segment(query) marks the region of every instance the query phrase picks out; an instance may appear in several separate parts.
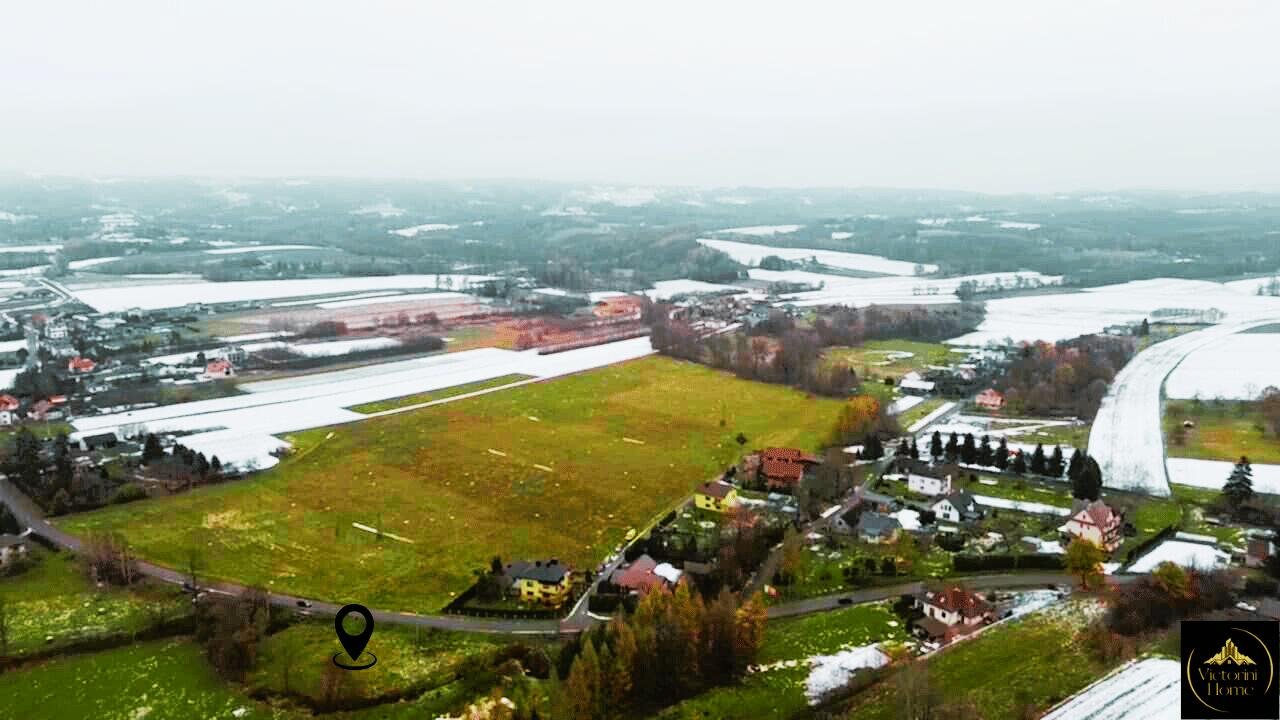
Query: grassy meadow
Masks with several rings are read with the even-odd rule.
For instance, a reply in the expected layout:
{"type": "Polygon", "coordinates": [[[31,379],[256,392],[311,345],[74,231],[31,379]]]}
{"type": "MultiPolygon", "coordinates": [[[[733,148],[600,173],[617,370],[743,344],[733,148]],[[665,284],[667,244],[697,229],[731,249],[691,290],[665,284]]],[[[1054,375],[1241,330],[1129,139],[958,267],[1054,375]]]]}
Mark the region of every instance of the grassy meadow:
{"type": "Polygon", "coordinates": [[[510,374],[490,379],[392,399],[362,404],[349,408],[355,412],[370,414],[448,398],[488,389],[500,387],[524,380],[530,379],[530,375],[510,374]]]}
{"type": "Polygon", "coordinates": [[[1265,423],[1257,402],[1170,400],[1165,405],[1163,421],[1167,451],[1170,456],[1209,460],[1236,461],[1243,455],[1248,457],[1251,463],[1280,464],[1280,439],[1265,433],[1265,423]],[[1184,420],[1192,422],[1195,427],[1187,428],[1183,427],[1184,420]]]}
{"type": "Polygon", "coordinates": [[[778,444],[816,450],[833,424],[841,403],[778,386],[749,382],[701,366],[655,357],[437,406],[289,436],[298,451],[276,467],[243,481],[198,489],[190,493],[64,518],[59,524],[74,534],[106,529],[122,532],[144,558],[182,569],[194,548],[205,576],[257,584],[273,590],[404,611],[436,611],[472,583],[472,572],[497,554],[505,558],[558,557],[579,567],[593,566],[618,544],[628,528],[641,526],[736,459],[745,448],[734,441],[739,432],[747,437],[746,449],[778,444]],[[353,522],[374,526],[410,542],[381,538],[351,527],[353,522]]]}

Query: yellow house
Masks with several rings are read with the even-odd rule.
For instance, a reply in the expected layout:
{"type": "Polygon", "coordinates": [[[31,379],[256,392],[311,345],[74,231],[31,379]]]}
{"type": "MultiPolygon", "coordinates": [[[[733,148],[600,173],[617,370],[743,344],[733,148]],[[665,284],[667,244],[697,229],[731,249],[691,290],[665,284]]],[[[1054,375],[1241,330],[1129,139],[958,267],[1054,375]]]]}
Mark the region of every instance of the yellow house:
{"type": "Polygon", "coordinates": [[[564,603],[568,596],[571,588],[571,569],[554,558],[548,561],[516,562],[506,566],[506,575],[511,580],[513,589],[517,589],[522,602],[543,604],[555,607],[564,603]]]}
{"type": "Polygon", "coordinates": [[[713,482],[700,485],[695,492],[695,506],[700,509],[723,513],[736,505],[737,495],[736,488],[732,485],[722,482],[713,482]]]}

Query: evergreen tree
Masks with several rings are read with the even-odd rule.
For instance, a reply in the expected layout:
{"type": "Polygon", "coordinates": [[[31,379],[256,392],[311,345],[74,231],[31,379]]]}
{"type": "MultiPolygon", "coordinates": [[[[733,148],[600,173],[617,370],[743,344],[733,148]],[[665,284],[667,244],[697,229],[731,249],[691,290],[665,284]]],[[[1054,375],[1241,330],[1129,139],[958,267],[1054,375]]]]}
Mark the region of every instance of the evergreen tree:
{"type": "Polygon", "coordinates": [[[932,436],[930,444],[930,453],[932,458],[936,461],[942,457],[943,453],[943,446],[941,436],[939,431],[935,431],[932,436]]]}
{"type": "Polygon", "coordinates": [[[1029,467],[1031,473],[1037,475],[1042,475],[1046,474],[1046,460],[1042,443],[1037,445],[1032,455],[1029,467]]]}
{"type": "Polygon", "coordinates": [[[164,453],[158,437],[153,433],[148,433],[145,440],[142,456],[142,463],[145,465],[150,463],[163,457],[164,453]]]}
{"type": "Polygon", "coordinates": [[[895,457],[906,457],[910,455],[910,445],[907,439],[904,437],[900,442],[895,452],[895,457]]]}
{"type": "Polygon", "coordinates": [[[978,449],[977,458],[977,464],[986,467],[992,466],[994,456],[990,441],[990,436],[984,435],[978,449]]]}
{"type": "Polygon", "coordinates": [[[1254,495],[1251,471],[1251,466],[1247,458],[1242,456],[1235,465],[1226,483],[1223,487],[1222,493],[1233,513],[1238,512],[1254,495]]]}
{"type": "Polygon", "coordinates": [[[959,440],[956,433],[952,432],[949,437],[945,449],[945,456],[948,462],[956,462],[959,457],[959,440]]]}
{"type": "Polygon", "coordinates": [[[1076,453],[1084,458],[1080,462],[1080,469],[1075,478],[1071,481],[1073,498],[1092,501],[1099,498],[1102,487],[1102,477],[1100,468],[1097,462],[1082,451],[1076,453]]]}
{"type": "Polygon", "coordinates": [[[960,456],[963,463],[968,464],[973,464],[977,458],[978,453],[974,437],[971,433],[966,433],[964,437],[964,441],[961,449],[960,456]]]}
{"type": "Polygon", "coordinates": [[[911,441],[910,452],[910,457],[914,460],[919,460],[920,454],[918,446],[915,439],[913,437],[911,441]]]}
{"type": "Polygon", "coordinates": [[[1073,481],[1078,477],[1081,467],[1082,462],[1086,455],[1085,451],[1072,447],[1072,456],[1068,462],[1067,471],[1068,478],[1073,481]]]}
{"type": "Polygon", "coordinates": [[[873,460],[878,459],[884,456],[884,452],[882,442],[877,434],[873,433],[867,436],[864,442],[863,453],[863,458],[873,460]]]}
{"type": "Polygon", "coordinates": [[[1006,439],[1002,437],[996,450],[993,460],[993,465],[999,470],[1004,471],[1009,466],[1009,452],[1006,439]]]}
{"type": "Polygon", "coordinates": [[[1064,457],[1060,446],[1055,445],[1053,453],[1050,458],[1046,470],[1046,474],[1056,478],[1061,477],[1064,469],[1064,457]]]}
{"type": "Polygon", "coordinates": [[[1014,458],[1010,466],[1010,470],[1014,473],[1020,475],[1025,474],[1028,468],[1023,452],[1019,451],[1015,453],[1014,458]]]}

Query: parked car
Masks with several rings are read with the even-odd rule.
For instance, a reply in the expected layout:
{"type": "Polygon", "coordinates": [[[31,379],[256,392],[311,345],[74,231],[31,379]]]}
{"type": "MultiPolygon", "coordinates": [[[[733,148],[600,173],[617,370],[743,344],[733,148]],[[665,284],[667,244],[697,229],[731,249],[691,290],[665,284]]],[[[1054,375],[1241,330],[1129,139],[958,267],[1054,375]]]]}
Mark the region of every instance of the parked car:
{"type": "Polygon", "coordinates": [[[312,608],[312,603],[306,600],[298,599],[295,604],[300,608],[312,608]]]}

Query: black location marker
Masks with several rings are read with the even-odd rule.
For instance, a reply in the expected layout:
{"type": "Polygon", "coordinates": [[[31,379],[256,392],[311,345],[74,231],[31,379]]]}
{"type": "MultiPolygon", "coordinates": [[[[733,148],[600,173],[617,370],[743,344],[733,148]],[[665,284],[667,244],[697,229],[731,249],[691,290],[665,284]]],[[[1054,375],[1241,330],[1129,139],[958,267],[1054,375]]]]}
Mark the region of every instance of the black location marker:
{"type": "MultiPolygon", "coordinates": [[[[340,642],[353,663],[358,663],[371,637],[374,626],[373,617],[367,608],[358,604],[348,604],[339,611],[335,618],[335,625],[336,633],[340,642]],[[365,621],[363,630],[358,634],[351,634],[345,631],[343,621],[346,616],[353,613],[361,615],[365,621]]],[[[371,660],[366,664],[345,664],[339,660],[343,653],[334,654],[333,663],[338,667],[349,670],[362,670],[372,667],[377,661],[376,655],[369,653],[371,660]]]]}

